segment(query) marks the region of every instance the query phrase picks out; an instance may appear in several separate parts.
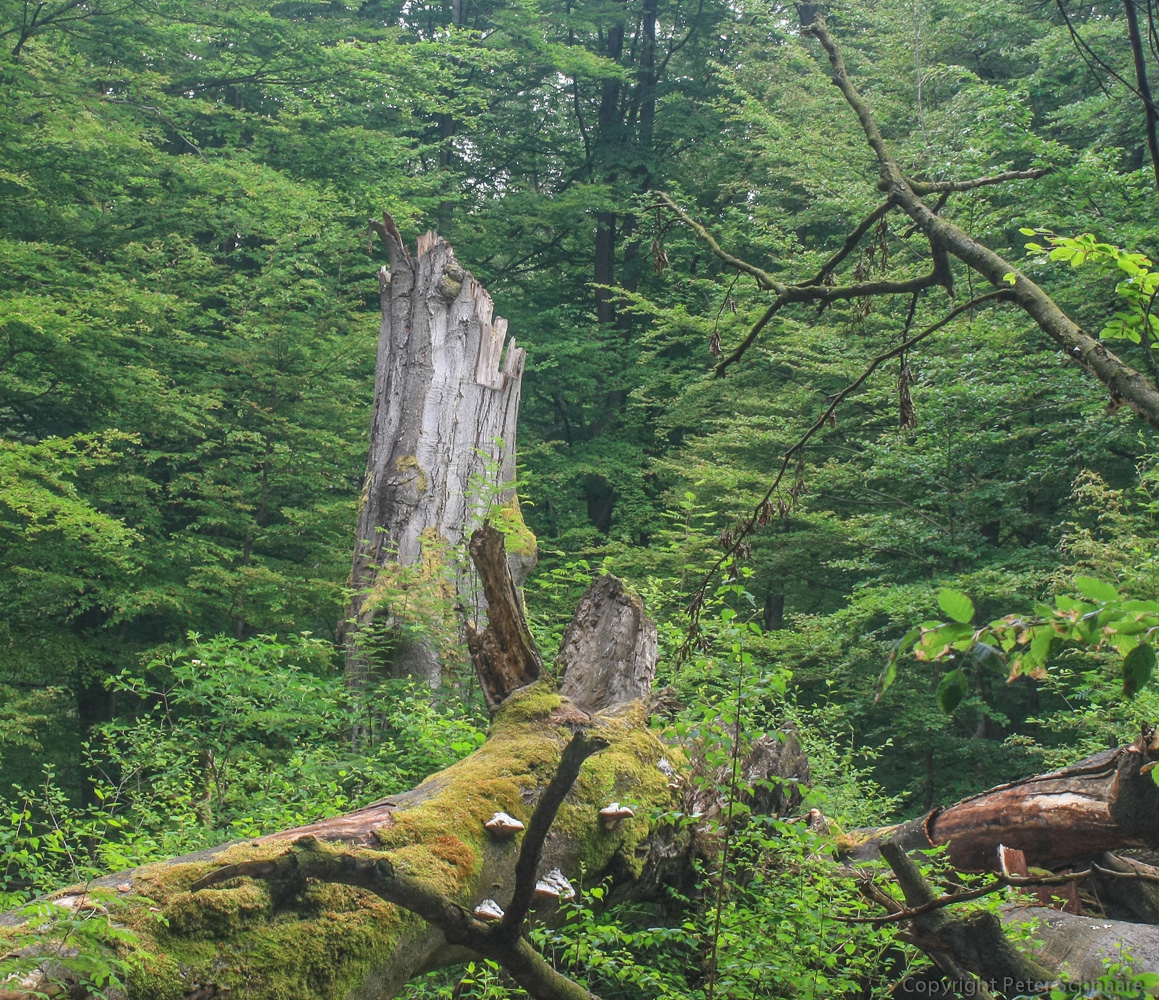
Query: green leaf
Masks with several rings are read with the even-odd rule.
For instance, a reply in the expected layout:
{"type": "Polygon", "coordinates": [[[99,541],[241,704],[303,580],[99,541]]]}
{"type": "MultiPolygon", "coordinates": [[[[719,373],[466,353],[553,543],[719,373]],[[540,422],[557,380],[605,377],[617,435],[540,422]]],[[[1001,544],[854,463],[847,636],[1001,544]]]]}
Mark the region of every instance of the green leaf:
{"type": "Polygon", "coordinates": [[[876,703],[895,681],[897,676],[897,659],[900,654],[909,650],[920,636],[922,631],[920,627],[913,627],[895,642],[887,662],[879,678],[877,692],[874,699],[876,703]]]}
{"type": "Polygon", "coordinates": [[[1081,594],[1091,600],[1105,603],[1118,600],[1120,595],[1114,587],[1094,577],[1078,576],[1075,580],[1075,585],[1081,594]]]}
{"type": "Polygon", "coordinates": [[[946,714],[952,714],[956,708],[968,692],[967,678],[961,669],[955,669],[944,676],[938,686],[936,693],[936,697],[939,708],[946,714]]]}
{"type": "Polygon", "coordinates": [[[1123,662],[1123,692],[1126,697],[1133,698],[1140,689],[1145,686],[1151,676],[1156,660],[1155,648],[1148,644],[1142,644],[1137,646],[1128,653],[1123,662]]]}
{"type": "Polygon", "coordinates": [[[957,622],[962,623],[969,623],[975,614],[973,604],[969,597],[958,591],[950,589],[944,589],[939,592],[938,603],[942,610],[957,622]]]}

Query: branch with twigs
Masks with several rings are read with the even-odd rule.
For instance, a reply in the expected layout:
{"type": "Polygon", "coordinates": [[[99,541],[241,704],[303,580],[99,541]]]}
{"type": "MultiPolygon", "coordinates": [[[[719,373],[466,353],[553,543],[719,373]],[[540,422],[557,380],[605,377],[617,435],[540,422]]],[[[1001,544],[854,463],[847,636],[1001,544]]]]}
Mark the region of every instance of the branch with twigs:
{"type": "Polygon", "coordinates": [[[864,219],[812,277],[795,283],[782,282],[768,271],[727,251],[708,229],[664,193],[658,193],[659,202],[691,229],[726,266],[754,278],[761,289],[775,296],[738,345],[715,365],[717,376],[741,360],[773,318],[787,305],[915,293],[939,285],[953,295],[952,258],[989,282],[994,291],[973,298],[918,335],[873,359],[861,376],[831,400],[829,407],[784,455],[774,481],[750,517],[726,536],[726,548],[691,599],[690,641],[698,632],[698,614],[708,583],[725,562],[739,553],[746,538],[768,519],[768,504],[780,486],[791,461],[834,413],[836,405],[858,388],[884,360],[897,356],[968,309],[995,300],[1012,301],[1046,333],[1067,358],[1098,378],[1109,391],[1113,406],[1127,405],[1153,426],[1159,427],[1159,384],[1127,364],[1070,319],[1044,290],[1002,257],[939,214],[951,193],[1042,177],[1046,168],[1007,171],[965,180],[920,181],[907,176],[888,147],[873,112],[852,81],[840,49],[819,12],[801,33],[818,41],[829,59],[830,77],[857,118],[880,167],[877,186],[887,198],[864,219]],[[929,242],[929,273],[896,280],[856,281],[844,285],[834,280],[835,271],[870,231],[895,208],[911,220],[906,237],[920,231],[929,242]],[[923,197],[937,194],[935,206],[927,205],[923,197]]]}
{"type": "Polygon", "coordinates": [[[827,423],[831,422],[839,406],[848,396],[857,391],[884,362],[902,354],[945,326],[963,313],[983,305],[1013,299],[1011,289],[999,289],[963,302],[936,322],[890,349],[875,356],[858,377],[839,392],[829,398],[827,407],[806,431],[783,453],[781,463],[774,480],[749,517],[734,534],[733,539],[705,576],[689,608],[693,618],[692,631],[696,629],[699,607],[708,584],[720,568],[737,553],[744,541],[759,526],[770,518],[769,504],[780,486],[793,458],[801,453],[812,437],[827,423]]]}
{"type": "Polygon", "coordinates": [[[1088,867],[1077,871],[1045,876],[1023,876],[1004,871],[997,874],[994,879],[984,885],[945,894],[915,906],[903,907],[899,901],[875,885],[868,876],[861,878],[859,887],[863,895],[891,911],[884,915],[870,916],[839,916],[835,918],[844,923],[881,925],[909,920],[944,908],[984,897],[1008,888],[1033,888],[1070,885],[1097,874],[1102,876],[1124,880],[1140,881],[1159,884],[1159,875],[1141,871],[1119,871],[1091,862],[1088,867]]]}

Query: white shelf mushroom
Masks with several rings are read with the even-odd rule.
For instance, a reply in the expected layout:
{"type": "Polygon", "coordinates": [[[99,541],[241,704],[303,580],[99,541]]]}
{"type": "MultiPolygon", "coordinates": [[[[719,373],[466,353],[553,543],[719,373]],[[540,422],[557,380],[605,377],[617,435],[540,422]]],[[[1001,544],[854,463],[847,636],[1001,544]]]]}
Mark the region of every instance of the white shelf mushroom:
{"type": "Polygon", "coordinates": [[[549,872],[537,881],[534,892],[534,899],[540,900],[565,901],[575,896],[575,891],[570,882],[557,867],[549,872]]]}
{"type": "Polygon", "coordinates": [[[497,921],[503,918],[504,912],[497,902],[493,899],[487,898],[478,904],[473,911],[474,916],[481,920],[491,922],[497,921]]]}
{"type": "Polygon", "coordinates": [[[603,824],[605,829],[610,831],[616,828],[622,819],[634,816],[634,812],[630,807],[622,805],[618,801],[611,803],[599,811],[599,815],[603,824]]]}
{"type": "Polygon", "coordinates": [[[506,813],[501,811],[496,813],[484,824],[486,829],[498,838],[505,839],[525,829],[524,823],[506,813]]]}

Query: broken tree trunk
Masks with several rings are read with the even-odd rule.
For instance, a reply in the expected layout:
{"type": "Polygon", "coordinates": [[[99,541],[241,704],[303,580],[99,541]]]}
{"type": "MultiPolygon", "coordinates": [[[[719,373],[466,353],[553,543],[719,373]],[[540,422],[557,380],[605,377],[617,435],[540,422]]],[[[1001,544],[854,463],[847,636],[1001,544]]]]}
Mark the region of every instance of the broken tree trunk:
{"type": "Polygon", "coordinates": [[[371,224],[386,247],[390,265],[379,270],[382,317],[378,346],[370,443],[351,574],[353,594],[344,625],[347,686],[362,693],[383,677],[416,676],[436,685],[441,673],[438,631],[444,643],[457,637],[458,623],[446,598],[454,596],[469,618],[478,619],[485,606],[467,566],[453,566],[454,555],[487,513],[498,508],[509,537],[508,552],[515,586],[520,586],[535,560],[535,539],[523,525],[514,489],[517,419],[525,354],[513,341],[505,345],[507,320],[492,317],[493,303],[484,288],[458,263],[450,246],[432,232],[420,238],[413,258],[389,214],[371,224]]]}
{"type": "MultiPolygon", "coordinates": [[[[127,989],[131,999],[205,1000],[228,993],[231,1000],[271,1000],[284,997],[387,999],[419,972],[462,961],[472,953],[452,928],[478,924],[470,911],[488,896],[510,909],[522,838],[492,834],[483,825],[500,810],[533,827],[532,815],[577,736],[603,748],[583,762],[570,793],[563,797],[534,874],[557,868],[572,881],[662,882],[666,866],[690,867],[682,847],[688,836],[659,825],[655,817],[680,806],[679,775],[687,772],[687,757],[649,732],[645,702],[655,664],[655,632],[638,599],[609,577],[595,582],[568,632],[582,656],[562,658],[564,688],[585,693],[579,705],[537,675],[538,652],[508,645],[508,623],[522,614],[513,587],[493,573],[507,570],[498,533],[488,527],[475,535],[478,568],[494,604],[487,654],[476,661],[484,688],[498,706],[486,741],[476,753],[426,780],[414,790],[332,819],[117,874],[53,895],[64,914],[92,904],[107,908],[109,921],[134,931],[139,968],[127,989]],[[415,892],[423,917],[382,899],[400,885],[415,892]],[[609,829],[597,812],[613,798],[635,810],[609,829]],[[619,614],[592,615],[593,594],[619,614]]],[[[42,913],[32,918],[37,927],[22,926],[19,913],[0,920],[0,940],[12,951],[24,942],[49,964],[55,943],[42,934],[42,913]]],[[[7,999],[29,1000],[45,982],[43,970],[20,989],[8,984],[7,999]]],[[[512,940],[511,962],[531,961],[512,940]]]]}
{"type": "Polygon", "coordinates": [[[1117,856],[1109,851],[1159,845],[1159,789],[1151,776],[1159,756],[1159,733],[1146,723],[1134,743],[1097,754],[1064,769],[1003,785],[897,826],[856,831],[839,840],[841,852],[849,863],[881,856],[889,863],[904,893],[905,908],[863,878],[862,892],[890,910],[887,916],[856,919],[902,924],[902,936],[926,952],[950,982],[974,996],[1038,994],[1052,981],[1088,982],[1103,974],[1109,963],[1121,963],[1124,950],[1132,955],[1130,971],[1149,972],[1159,968],[1159,871],[1136,860],[1117,856]],[[960,871],[998,873],[998,878],[969,889],[957,888],[938,897],[905,852],[945,845],[949,862],[960,871]],[[999,917],[985,911],[957,912],[958,906],[1008,886],[1020,887],[1030,904],[1008,903],[999,917]],[[1033,958],[1013,948],[1003,931],[1035,921],[1033,958]],[[1100,916],[1079,916],[1080,895],[1100,916]],[[1037,904],[1053,896],[1072,913],[1037,904]],[[1053,876],[1041,869],[1062,870],[1053,876]]]}
{"type": "Polygon", "coordinates": [[[876,857],[883,842],[890,839],[910,851],[948,844],[948,857],[956,869],[975,872],[996,870],[998,844],[1024,852],[1028,865],[1044,868],[1081,864],[1108,851],[1159,846],[1159,789],[1150,772],[1159,755],[1159,736],[1153,726],[1144,726],[1142,734],[1133,743],[1096,754],[1061,770],[1005,784],[897,826],[854,831],[845,838],[842,851],[851,861],[876,857]]]}

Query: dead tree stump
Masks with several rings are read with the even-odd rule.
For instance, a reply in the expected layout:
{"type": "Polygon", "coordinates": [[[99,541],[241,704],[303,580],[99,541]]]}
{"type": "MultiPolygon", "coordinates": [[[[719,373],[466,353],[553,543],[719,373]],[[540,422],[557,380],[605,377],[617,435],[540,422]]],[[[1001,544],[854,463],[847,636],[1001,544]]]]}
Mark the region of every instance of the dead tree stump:
{"type": "Polygon", "coordinates": [[[490,295],[458,262],[451,247],[432,232],[422,236],[412,257],[389,214],[371,223],[386,248],[390,266],[379,269],[382,318],[378,344],[370,444],[351,572],[352,597],[344,626],[347,683],[352,690],[365,691],[383,677],[415,676],[437,685],[442,673],[438,645],[431,637],[432,614],[445,613],[451,597],[468,618],[478,620],[486,607],[469,566],[453,562],[467,537],[491,509],[507,524],[508,552],[515,586],[520,586],[535,561],[535,538],[523,525],[514,489],[517,419],[526,351],[506,341],[507,320],[494,317],[490,295]],[[373,628],[378,634],[373,656],[368,640],[373,628]]]}

